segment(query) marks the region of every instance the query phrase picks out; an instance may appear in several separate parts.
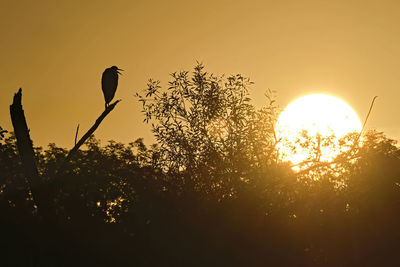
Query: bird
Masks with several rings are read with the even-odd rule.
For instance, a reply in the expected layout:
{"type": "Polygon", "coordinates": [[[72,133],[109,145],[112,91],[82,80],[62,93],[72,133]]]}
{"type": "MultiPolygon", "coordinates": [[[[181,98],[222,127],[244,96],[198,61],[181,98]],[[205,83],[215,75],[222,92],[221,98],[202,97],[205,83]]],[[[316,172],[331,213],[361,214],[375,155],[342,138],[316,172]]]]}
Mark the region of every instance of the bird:
{"type": "Polygon", "coordinates": [[[105,107],[107,110],[107,108],[114,97],[118,85],[118,81],[119,75],[123,75],[118,71],[124,71],[116,66],[112,66],[112,67],[105,69],[105,70],[102,75],[102,82],[101,80],[102,86],[102,90],[104,95],[105,103],[105,107]]]}

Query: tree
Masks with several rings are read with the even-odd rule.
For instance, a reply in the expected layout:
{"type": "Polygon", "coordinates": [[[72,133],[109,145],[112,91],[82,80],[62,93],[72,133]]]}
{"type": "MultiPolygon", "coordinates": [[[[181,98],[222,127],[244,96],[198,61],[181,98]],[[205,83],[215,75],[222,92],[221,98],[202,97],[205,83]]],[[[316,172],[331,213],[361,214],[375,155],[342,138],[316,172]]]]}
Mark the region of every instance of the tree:
{"type": "Polygon", "coordinates": [[[264,166],[271,163],[275,152],[274,147],[277,141],[274,132],[274,126],[277,109],[272,91],[268,90],[266,106],[258,110],[252,105],[248,90],[252,83],[249,78],[244,77],[240,74],[228,76],[216,76],[205,71],[203,64],[197,64],[192,74],[187,71],[175,72],[171,74],[172,79],[168,84],[168,88],[163,90],[159,81],[150,80],[143,94],[136,94],[142,104],[145,122],[152,122],[152,130],[160,146],[159,159],[165,171],[177,173],[184,171],[190,174],[190,180],[200,187],[205,179],[212,181],[212,186],[217,187],[227,184],[236,183],[240,180],[245,180],[246,173],[254,166],[264,166]]]}

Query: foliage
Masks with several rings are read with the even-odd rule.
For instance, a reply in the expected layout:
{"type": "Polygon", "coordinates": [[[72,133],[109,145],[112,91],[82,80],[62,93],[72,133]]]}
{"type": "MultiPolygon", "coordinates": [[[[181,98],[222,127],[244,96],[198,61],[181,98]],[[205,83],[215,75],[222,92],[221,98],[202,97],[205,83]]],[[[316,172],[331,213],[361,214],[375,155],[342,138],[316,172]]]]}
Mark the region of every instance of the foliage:
{"type": "Polygon", "coordinates": [[[250,102],[248,88],[253,82],[239,74],[226,77],[219,77],[204,71],[204,65],[198,64],[191,75],[187,70],[171,74],[172,79],[166,91],[162,89],[159,81],[150,80],[147,88],[142,95],[137,93],[138,100],[143,104],[144,122],[152,122],[152,129],[160,146],[159,162],[164,170],[175,173],[185,171],[190,174],[191,182],[201,187],[203,181],[215,188],[229,187],[229,183],[238,183],[253,166],[264,166],[272,163],[275,154],[274,147],[276,142],[274,128],[277,107],[273,98],[273,92],[269,90],[267,96],[267,105],[257,111],[250,102]],[[226,175],[220,180],[222,174],[226,175]]]}
{"type": "Polygon", "coordinates": [[[5,135],[7,132],[7,130],[3,130],[3,129],[0,125],[0,140],[4,139],[5,135]]]}
{"type": "Polygon", "coordinates": [[[247,93],[248,80],[238,75],[227,78],[214,78],[198,65],[191,80],[188,73],[173,74],[173,80],[165,93],[159,87],[150,90],[156,82],[150,82],[146,96],[139,96],[146,118],[153,122],[158,144],[147,148],[141,138],[127,145],[112,141],[103,146],[95,137],[90,138],[85,148],[77,153],[62,172],[57,171],[69,151],[52,144],[45,148],[35,148],[42,184],[39,191],[48,197],[50,221],[40,216],[24,177],[17,151],[15,137],[11,134],[5,136],[0,145],[0,233],[2,237],[0,256],[5,266],[161,266],[384,266],[397,266],[400,215],[400,151],[395,141],[376,131],[366,132],[360,146],[355,135],[350,135],[336,145],[345,148],[333,163],[322,163],[318,157],[318,145],[330,140],[302,140],[314,146],[313,164],[297,173],[287,164],[278,162],[273,127],[276,109],[271,92],[267,93],[267,105],[259,110],[253,107],[247,93]],[[216,123],[216,129],[209,129],[216,123]]]}
{"type": "Polygon", "coordinates": [[[299,174],[286,167],[264,169],[259,166],[253,166],[246,187],[238,187],[234,198],[225,199],[205,197],[202,191],[185,193],[180,174],[168,174],[152,166],[152,150],[145,147],[141,139],[127,145],[111,141],[102,147],[97,139],[91,138],[87,148],[74,157],[65,173],[56,175],[54,170],[60,160],[67,155],[67,151],[51,143],[46,149],[40,148],[36,149],[43,182],[43,191],[51,195],[56,222],[45,224],[36,216],[23,179],[13,136],[8,136],[0,147],[0,169],[2,189],[0,197],[2,236],[8,246],[3,248],[4,257],[22,266],[27,265],[28,258],[19,255],[33,253],[41,266],[53,265],[61,259],[67,265],[79,262],[83,265],[91,265],[90,259],[97,259],[96,265],[125,265],[130,262],[139,265],[158,265],[167,262],[173,265],[251,265],[256,266],[268,264],[279,265],[299,264],[304,265],[359,265],[382,262],[392,266],[397,260],[397,241],[400,236],[398,228],[400,210],[397,204],[400,197],[399,186],[400,169],[399,150],[392,140],[377,132],[369,132],[365,137],[364,143],[353,162],[343,161],[336,166],[344,169],[340,174],[327,172],[317,180],[310,180],[306,173],[299,174]],[[337,187],[338,180],[345,182],[345,186],[337,187]]]}

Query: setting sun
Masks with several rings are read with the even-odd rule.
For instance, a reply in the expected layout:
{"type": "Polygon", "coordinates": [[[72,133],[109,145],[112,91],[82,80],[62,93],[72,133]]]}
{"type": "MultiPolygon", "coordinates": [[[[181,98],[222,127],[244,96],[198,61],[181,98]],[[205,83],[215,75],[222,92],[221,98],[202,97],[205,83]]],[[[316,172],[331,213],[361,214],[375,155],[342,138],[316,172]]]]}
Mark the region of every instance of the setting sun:
{"type": "Polygon", "coordinates": [[[276,126],[276,132],[279,142],[278,146],[280,157],[282,161],[289,161],[294,164],[298,164],[304,161],[309,160],[312,156],[310,151],[316,148],[311,144],[306,144],[307,138],[313,139],[320,138],[315,142],[321,142],[324,138],[330,140],[330,144],[325,143],[320,146],[320,151],[319,160],[328,162],[334,159],[342,150],[334,149],[340,138],[352,132],[360,132],[362,127],[359,117],[351,107],[341,99],[331,96],[323,94],[312,94],[297,99],[290,103],[279,116],[276,126]]]}

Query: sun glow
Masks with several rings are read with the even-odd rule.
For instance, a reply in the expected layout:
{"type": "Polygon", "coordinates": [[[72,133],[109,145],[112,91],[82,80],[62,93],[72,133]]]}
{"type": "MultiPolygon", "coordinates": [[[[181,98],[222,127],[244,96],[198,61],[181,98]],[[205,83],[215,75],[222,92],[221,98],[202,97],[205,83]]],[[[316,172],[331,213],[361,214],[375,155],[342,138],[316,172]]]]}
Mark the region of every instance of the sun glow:
{"type": "Polygon", "coordinates": [[[277,147],[282,161],[289,161],[295,165],[307,161],[316,160],[324,162],[330,162],[341,152],[347,148],[339,145],[339,140],[348,134],[354,132],[360,132],[362,127],[359,117],[353,109],[345,102],[335,97],[323,94],[312,94],[297,99],[290,103],[279,116],[276,126],[276,132],[279,142],[277,147]]]}

